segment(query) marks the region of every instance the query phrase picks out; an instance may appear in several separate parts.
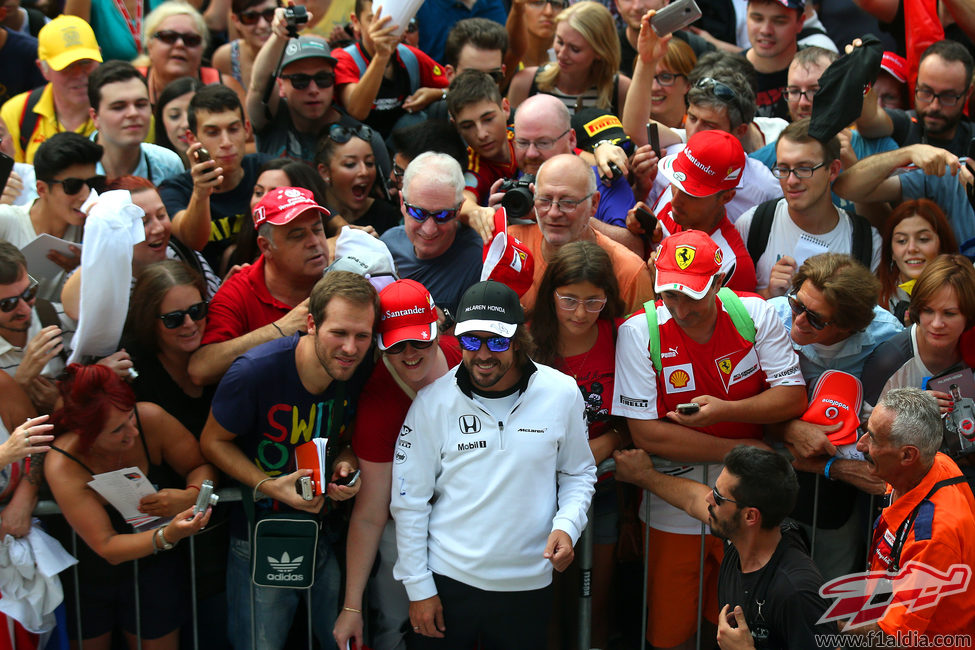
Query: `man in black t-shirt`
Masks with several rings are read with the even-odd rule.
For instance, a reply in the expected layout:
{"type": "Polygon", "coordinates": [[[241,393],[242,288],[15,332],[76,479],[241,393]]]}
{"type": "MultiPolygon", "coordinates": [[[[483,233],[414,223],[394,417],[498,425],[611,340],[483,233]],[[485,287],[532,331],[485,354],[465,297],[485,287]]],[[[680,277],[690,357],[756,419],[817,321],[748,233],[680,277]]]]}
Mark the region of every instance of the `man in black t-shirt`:
{"type": "Polygon", "coordinates": [[[191,100],[188,109],[188,121],[191,145],[188,150],[191,169],[168,179],[160,185],[160,194],[172,219],[172,234],[188,246],[202,252],[210,266],[221,274],[224,269],[223,253],[234,240],[243,220],[250,216],[250,199],[260,166],[270,158],[262,154],[243,154],[250,129],[237,94],[225,86],[209,85],[197,92],[191,100]],[[207,151],[206,160],[197,156],[203,148],[207,151]]]}
{"type": "Polygon", "coordinates": [[[915,94],[915,110],[879,109],[873,90],[864,98],[863,111],[857,125],[860,134],[868,138],[891,137],[901,146],[921,143],[941,147],[960,157],[967,154],[969,142],[975,134],[975,129],[962,113],[972,93],[973,58],[964,46],[952,40],[941,40],[930,45],[922,54],[918,70],[915,94]]]}
{"type": "Polygon", "coordinates": [[[798,49],[797,38],[803,26],[805,0],[749,0],[747,7],[747,29],[751,47],[742,54],[756,69],[758,83],[756,101],[758,109],[756,115],[764,117],[778,117],[789,120],[789,113],[784,91],[788,83],[788,69],[798,49]]]}
{"type": "Polygon", "coordinates": [[[614,452],[617,478],[648,490],[710,526],[711,533],[726,540],[724,556],[719,573],[718,602],[723,604],[718,621],[717,642],[722,647],[791,648],[817,648],[816,635],[837,633],[836,623],[817,624],[829,605],[818,595],[823,579],[794,531],[781,523],[795,505],[799,485],[794,470],[782,455],[750,446],[738,445],[724,457],[724,467],[713,488],[689,479],[656,471],[649,456],[641,449],[614,452]]]}

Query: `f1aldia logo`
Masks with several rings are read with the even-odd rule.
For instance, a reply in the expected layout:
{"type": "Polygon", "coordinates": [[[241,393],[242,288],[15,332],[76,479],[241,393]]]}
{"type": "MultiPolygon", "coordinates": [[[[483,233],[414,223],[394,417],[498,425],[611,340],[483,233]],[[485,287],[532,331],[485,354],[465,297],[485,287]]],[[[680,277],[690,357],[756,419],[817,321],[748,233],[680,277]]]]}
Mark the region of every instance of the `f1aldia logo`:
{"type": "Polygon", "coordinates": [[[275,572],[269,572],[265,578],[270,581],[304,581],[304,575],[293,572],[301,565],[304,560],[304,556],[298,556],[292,559],[289,555],[287,551],[284,551],[279,559],[276,559],[271,556],[267,556],[267,560],[271,567],[275,572]]]}
{"type": "Polygon", "coordinates": [[[921,562],[910,561],[896,574],[883,571],[873,571],[844,575],[825,584],[820,588],[820,596],[837,599],[820,619],[818,623],[848,619],[847,628],[857,628],[880,620],[889,608],[898,606],[905,607],[908,613],[936,606],[942,598],[966,591],[972,576],[972,567],[962,564],[953,564],[944,572],[921,562]]]}

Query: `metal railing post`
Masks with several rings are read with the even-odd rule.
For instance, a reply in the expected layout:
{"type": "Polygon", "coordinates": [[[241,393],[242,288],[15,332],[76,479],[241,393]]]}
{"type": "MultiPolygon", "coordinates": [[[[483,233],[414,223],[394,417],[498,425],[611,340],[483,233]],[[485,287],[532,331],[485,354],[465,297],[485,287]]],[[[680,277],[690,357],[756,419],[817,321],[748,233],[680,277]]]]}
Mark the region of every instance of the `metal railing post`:
{"type": "MultiPolygon", "coordinates": [[[[704,564],[706,545],[707,526],[702,521],[701,528],[699,562],[699,584],[697,604],[697,625],[695,635],[695,644],[696,650],[701,650],[701,629],[703,621],[703,600],[704,578],[704,564]]],[[[704,463],[703,468],[704,474],[703,476],[705,485],[709,485],[709,465],[704,463]]]]}
{"type": "Polygon", "coordinates": [[[193,642],[194,650],[199,650],[198,614],[197,609],[198,604],[195,554],[195,536],[189,536],[190,562],[191,586],[192,628],[194,637],[193,642]]]}
{"type": "Polygon", "coordinates": [[[811,531],[810,540],[810,556],[815,561],[816,542],[818,521],[818,510],[820,486],[820,475],[816,474],[814,484],[814,494],[811,531]]]}
{"type": "Polygon", "coordinates": [[[588,650],[591,646],[592,606],[592,596],[591,592],[592,582],[593,542],[593,527],[592,518],[594,510],[591,503],[587,513],[587,524],[580,537],[579,550],[580,583],[578,615],[579,619],[578,650],[588,650]]]}

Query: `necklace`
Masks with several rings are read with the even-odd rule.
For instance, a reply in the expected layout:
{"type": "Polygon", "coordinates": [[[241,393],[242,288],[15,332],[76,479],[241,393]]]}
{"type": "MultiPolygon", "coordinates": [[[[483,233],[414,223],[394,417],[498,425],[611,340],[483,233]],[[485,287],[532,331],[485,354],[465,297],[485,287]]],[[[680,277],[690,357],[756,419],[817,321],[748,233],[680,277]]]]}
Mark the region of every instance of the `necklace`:
{"type": "Polygon", "coordinates": [[[587,359],[597,344],[599,336],[598,325],[595,326],[595,335],[591,343],[586,350],[581,360],[578,364],[570,363],[569,359],[580,356],[579,354],[569,355],[563,355],[562,360],[565,367],[578,383],[579,378],[579,374],[585,372],[587,359]]]}

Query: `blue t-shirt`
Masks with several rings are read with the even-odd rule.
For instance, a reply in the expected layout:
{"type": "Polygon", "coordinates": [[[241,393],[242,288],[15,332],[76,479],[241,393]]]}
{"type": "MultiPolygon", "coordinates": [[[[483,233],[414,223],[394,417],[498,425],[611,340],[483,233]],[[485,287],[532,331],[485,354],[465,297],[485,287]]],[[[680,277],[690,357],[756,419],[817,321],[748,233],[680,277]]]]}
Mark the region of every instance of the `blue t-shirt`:
{"type": "MultiPolygon", "coordinates": [[[[310,394],[301,382],[295,360],[295,352],[300,336],[296,334],[271,341],[253,348],[236,359],[218,385],[211,406],[211,414],[219,425],[237,436],[235,441],[247,458],[271,478],[296,471],[294,448],[314,438],[323,438],[348,440],[350,426],[361,390],[372,370],[371,355],[367,355],[348,382],[335,381],[321,394],[310,394]]],[[[340,450],[340,446],[329,444],[327,467],[340,450]]],[[[267,507],[271,504],[265,499],[257,505],[267,507]]],[[[286,505],[278,504],[280,510],[290,510],[286,505]]],[[[234,534],[242,534],[243,529],[237,529],[234,534]]]]}
{"type": "Polygon", "coordinates": [[[975,213],[964,188],[956,176],[947,173],[943,176],[928,175],[921,170],[913,170],[900,175],[902,200],[925,198],[933,200],[943,211],[952,228],[960,248],[960,252],[970,258],[975,259],[975,213]]]}
{"type": "Polygon", "coordinates": [[[38,43],[36,38],[4,28],[7,33],[7,41],[0,50],[5,65],[0,68],[0,106],[14,96],[45,84],[45,80],[36,64],[38,43]]]}
{"type": "Polygon", "coordinates": [[[603,183],[599,176],[598,166],[593,166],[593,171],[597,179],[597,189],[600,193],[600,201],[594,216],[600,221],[608,224],[625,228],[627,212],[635,205],[635,199],[632,190],[625,176],[621,175],[616,177],[608,186],[603,183]]]}
{"type": "MultiPolygon", "coordinates": [[[[114,60],[131,61],[139,54],[134,39],[125,19],[113,0],[92,0],[90,12],[90,24],[95,34],[104,61],[114,60]]],[[[149,0],[144,16],[162,4],[164,0],[149,0]]]]}
{"type": "Polygon", "coordinates": [[[392,254],[397,272],[401,278],[414,280],[424,285],[430,293],[436,305],[445,308],[455,315],[460,298],[468,288],[479,281],[482,268],[482,252],[484,244],[479,235],[469,227],[460,225],[453,243],[441,256],[431,259],[418,259],[403,226],[394,227],[384,233],[381,238],[392,254]]]}
{"type": "Polygon", "coordinates": [[[457,0],[426,0],[421,6],[416,16],[419,27],[419,49],[426,53],[437,62],[443,62],[446,38],[454,24],[463,19],[477,17],[487,18],[505,26],[507,18],[505,7],[501,0],[477,0],[471,8],[457,0]]]}

